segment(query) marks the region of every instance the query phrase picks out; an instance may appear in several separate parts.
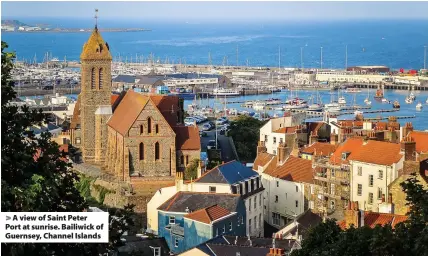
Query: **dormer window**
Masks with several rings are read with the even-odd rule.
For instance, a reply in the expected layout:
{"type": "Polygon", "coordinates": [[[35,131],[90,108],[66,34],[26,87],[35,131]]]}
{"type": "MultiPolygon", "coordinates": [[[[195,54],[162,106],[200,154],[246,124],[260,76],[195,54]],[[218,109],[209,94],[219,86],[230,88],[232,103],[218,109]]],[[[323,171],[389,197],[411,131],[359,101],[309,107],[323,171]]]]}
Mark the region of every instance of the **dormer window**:
{"type": "Polygon", "coordinates": [[[350,152],[343,152],[342,155],[342,160],[346,160],[347,158],[350,154],[350,152]]]}

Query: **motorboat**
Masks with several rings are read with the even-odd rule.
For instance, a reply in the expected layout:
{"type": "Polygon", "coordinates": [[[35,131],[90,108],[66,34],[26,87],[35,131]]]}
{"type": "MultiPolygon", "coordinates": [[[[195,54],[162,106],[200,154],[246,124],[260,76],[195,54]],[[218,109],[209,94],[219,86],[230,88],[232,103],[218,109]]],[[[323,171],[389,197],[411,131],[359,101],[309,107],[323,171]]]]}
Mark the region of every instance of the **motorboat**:
{"type": "Polygon", "coordinates": [[[398,100],[395,100],[393,104],[393,108],[400,108],[400,102],[399,104],[398,100]]]}
{"type": "Polygon", "coordinates": [[[418,110],[421,110],[423,107],[422,103],[419,102],[416,106],[417,111],[418,110]]]}
{"type": "Polygon", "coordinates": [[[320,104],[315,103],[310,105],[309,104],[308,110],[313,111],[322,111],[323,109],[322,105],[320,104]]]}
{"type": "Polygon", "coordinates": [[[253,109],[256,110],[262,110],[266,107],[266,103],[264,102],[255,102],[253,105],[253,109]]]}
{"type": "Polygon", "coordinates": [[[382,98],[382,103],[389,103],[390,101],[385,98],[382,98]]]}
{"type": "Polygon", "coordinates": [[[303,103],[301,104],[294,104],[286,105],[285,104],[284,109],[288,110],[297,109],[303,109],[308,107],[307,104],[303,103]]]}
{"type": "Polygon", "coordinates": [[[373,97],[376,99],[383,99],[384,94],[382,90],[378,89],[376,92],[375,96],[373,97]]]}
{"type": "Polygon", "coordinates": [[[405,103],[410,104],[414,103],[413,102],[413,100],[408,96],[407,98],[406,96],[405,103]]]}
{"type": "Polygon", "coordinates": [[[346,105],[346,99],[344,97],[340,97],[338,100],[338,103],[341,105],[346,105]]]}
{"type": "Polygon", "coordinates": [[[364,113],[362,111],[356,110],[354,113],[355,116],[361,115],[364,113]]]}
{"type": "Polygon", "coordinates": [[[409,96],[411,98],[409,99],[415,100],[416,98],[416,97],[412,91],[409,96]]]}

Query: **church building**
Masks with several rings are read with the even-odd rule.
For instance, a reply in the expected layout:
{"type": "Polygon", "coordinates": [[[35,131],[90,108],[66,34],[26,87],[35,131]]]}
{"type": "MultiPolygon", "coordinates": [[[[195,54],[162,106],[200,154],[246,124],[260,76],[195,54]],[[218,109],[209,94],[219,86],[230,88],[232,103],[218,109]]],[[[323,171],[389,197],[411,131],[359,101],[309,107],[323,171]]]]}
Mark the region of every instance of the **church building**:
{"type": "Polygon", "coordinates": [[[103,39],[96,25],[89,39],[85,44],[80,57],[81,61],[81,92],[76,103],[71,124],[71,144],[81,149],[83,162],[99,166],[103,172],[110,174],[119,180],[130,182],[134,179],[148,178],[163,179],[174,179],[176,172],[181,171],[194,159],[200,159],[200,139],[198,126],[184,126],[184,112],[183,99],[176,96],[171,96],[152,94],[142,94],[129,90],[118,95],[112,94],[111,87],[112,81],[111,72],[112,58],[109,46],[103,39]]]}

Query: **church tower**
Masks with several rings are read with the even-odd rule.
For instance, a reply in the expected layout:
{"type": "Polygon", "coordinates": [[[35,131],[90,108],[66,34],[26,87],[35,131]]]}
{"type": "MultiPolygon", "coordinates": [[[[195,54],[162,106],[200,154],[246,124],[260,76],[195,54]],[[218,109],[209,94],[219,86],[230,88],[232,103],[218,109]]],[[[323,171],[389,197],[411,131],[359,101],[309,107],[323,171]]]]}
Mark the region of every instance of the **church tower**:
{"type": "Polygon", "coordinates": [[[83,159],[84,162],[98,164],[102,165],[105,159],[105,150],[107,147],[107,119],[112,115],[112,110],[110,101],[111,95],[111,71],[112,57],[109,51],[109,45],[104,41],[99,32],[96,24],[94,29],[88,41],[84,44],[82,52],[80,56],[81,64],[81,94],[80,92],[81,104],[80,108],[81,110],[81,138],[82,142],[81,147],[83,159]]]}

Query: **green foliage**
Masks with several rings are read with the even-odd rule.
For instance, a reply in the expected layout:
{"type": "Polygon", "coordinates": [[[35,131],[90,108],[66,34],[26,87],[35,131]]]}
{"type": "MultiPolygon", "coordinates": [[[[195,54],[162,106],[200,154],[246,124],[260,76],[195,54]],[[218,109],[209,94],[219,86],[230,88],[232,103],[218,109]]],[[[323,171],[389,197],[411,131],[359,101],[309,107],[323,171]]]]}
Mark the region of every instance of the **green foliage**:
{"type": "Polygon", "coordinates": [[[80,181],[76,184],[76,187],[80,193],[82,197],[86,198],[85,199],[90,197],[90,188],[95,179],[94,178],[83,175],[79,175],[79,177],[80,181]]]}
{"type": "Polygon", "coordinates": [[[374,229],[366,226],[358,228],[352,227],[344,231],[340,229],[334,220],[329,220],[314,227],[309,233],[307,238],[303,241],[301,250],[296,250],[292,252],[291,256],[328,255],[334,256],[347,255],[353,255],[357,256],[362,255],[407,255],[411,256],[428,255],[428,190],[423,188],[415,176],[413,176],[401,184],[407,195],[406,199],[410,208],[407,221],[400,223],[393,230],[390,225],[382,226],[378,225],[374,229]]]}
{"type": "MultiPolygon", "coordinates": [[[[2,42],[1,49],[2,54],[1,61],[1,122],[2,132],[1,141],[2,145],[1,150],[1,211],[6,212],[81,212],[88,208],[88,204],[81,192],[86,196],[88,192],[85,184],[78,185],[79,177],[72,169],[71,163],[64,161],[67,156],[66,152],[60,152],[58,144],[51,140],[51,134],[47,132],[42,133],[38,139],[28,128],[34,125],[40,125],[47,120],[47,115],[40,110],[31,110],[25,106],[21,107],[19,113],[17,107],[7,104],[16,97],[11,78],[15,54],[3,51],[8,47],[6,43],[2,42]]],[[[46,244],[32,243],[24,243],[2,244],[2,254],[11,256],[20,255],[95,255],[114,252],[121,243],[120,237],[133,223],[131,217],[134,206],[128,206],[124,209],[110,209],[110,228],[108,244],[78,244],[52,243],[46,244]]]]}
{"type": "Polygon", "coordinates": [[[184,178],[185,180],[196,179],[197,177],[197,173],[200,159],[193,159],[189,165],[186,168],[184,172],[184,178]]]}
{"type": "Polygon", "coordinates": [[[213,168],[221,164],[223,162],[219,160],[209,160],[207,166],[207,168],[208,170],[213,168]]]}
{"type": "Polygon", "coordinates": [[[252,161],[256,158],[257,154],[257,147],[259,139],[259,130],[266,122],[247,116],[239,116],[235,121],[231,122],[230,129],[227,136],[231,136],[235,144],[236,150],[238,154],[241,161],[252,161]]]}

